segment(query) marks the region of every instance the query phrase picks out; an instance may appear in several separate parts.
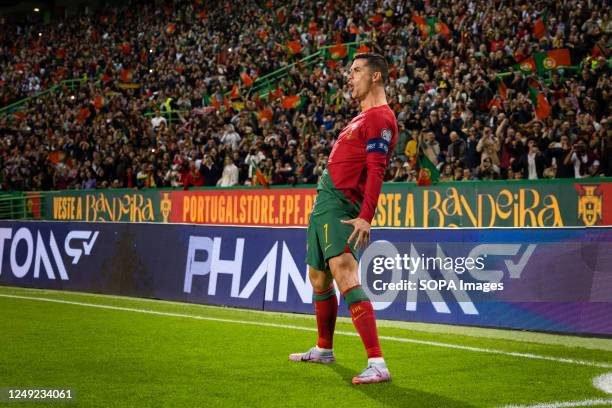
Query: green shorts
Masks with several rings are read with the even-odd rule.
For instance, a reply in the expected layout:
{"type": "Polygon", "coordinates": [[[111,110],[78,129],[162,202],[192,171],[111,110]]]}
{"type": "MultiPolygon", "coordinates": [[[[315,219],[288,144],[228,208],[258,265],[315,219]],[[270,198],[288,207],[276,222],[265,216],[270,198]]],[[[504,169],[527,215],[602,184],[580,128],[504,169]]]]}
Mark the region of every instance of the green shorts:
{"type": "Polygon", "coordinates": [[[354,248],[354,242],[349,246],[347,240],[354,230],[353,226],[342,224],[339,220],[349,220],[359,216],[360,207],[351,201],[340,191],[335,188],[327,171],[325,169],[317,188],[318,192],[309,221],[307,233],[307,247],[306,264],[323,271],[329,270],[328,260],[345,252],[350,252],[358,260],[358,253],[354,248]]]}

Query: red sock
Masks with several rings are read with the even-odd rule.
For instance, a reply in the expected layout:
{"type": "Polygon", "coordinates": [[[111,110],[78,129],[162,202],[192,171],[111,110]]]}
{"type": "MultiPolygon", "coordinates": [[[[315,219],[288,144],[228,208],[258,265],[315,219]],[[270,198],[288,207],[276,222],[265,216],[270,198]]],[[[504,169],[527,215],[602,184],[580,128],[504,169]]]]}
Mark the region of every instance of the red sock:
{"type": "Polygon", "coordinates": [[[318,348],[333,349],[333,339],[338,307],[338,301],[333,285],[330,288],[324,291],[318,292],[315,291],[315,312],[317,321],[318,333],[318,339],[317,344],[318,348]]]}
{"type": "Polygon", "coordinates": [[[364,300],[351,304],[349,308],[354,326],[359,334],[366,349],[368,358],[377,358],[382,357],[382,353],[378,338],[375,315],[371,302],[368,300],[364,300]]]}

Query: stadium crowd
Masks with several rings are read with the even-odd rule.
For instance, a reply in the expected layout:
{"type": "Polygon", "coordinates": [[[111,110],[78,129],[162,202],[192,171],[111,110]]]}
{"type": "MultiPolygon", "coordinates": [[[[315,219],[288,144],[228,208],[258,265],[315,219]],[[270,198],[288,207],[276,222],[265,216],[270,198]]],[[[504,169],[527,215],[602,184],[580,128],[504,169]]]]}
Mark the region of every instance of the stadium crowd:
{"type": "Polygon", "coordinates": [[[84,188],[227,186],[256,183],[293,184],[317,183],[338,133],[358,111],[345,79],[350,54],[340,60],[322,57],[314,64],[294,63],[327,45],[352,42],[388,57],[391,78],[386,87],[388,99],[398,118],[399,136],[385,180],[392,182],[417,180],[416,157],[419,151],[440,169],[440,180],[575,178],[612,175],[612,138],[610,45],[612,17],[608,1],[566,0],[531,2],[521,0],[339,1],[249,1],[243,2],[183,1],[158,3],[130,0],[124,6],[55,19],[49,24],[37,22],[4,25],[0,34],[0,106],[6,106],[68,79],[84,78],[73,87],[63,84],[55,91],[33,98],[16,111],[0,116],[1,185],[4,190],[38,190],[84,188]],[[543,75],[527,74],[515,67],[538,52],[567,48],[574,68],[553,70],[543,75]],[[250,81],[287,66],[288,73],[262,94],[252,91],[250,81]],[[542,91],[547,107],[529,97],[534,86],[542,91]],[[444,24],[423,25],[424,18],[444,24]]]}

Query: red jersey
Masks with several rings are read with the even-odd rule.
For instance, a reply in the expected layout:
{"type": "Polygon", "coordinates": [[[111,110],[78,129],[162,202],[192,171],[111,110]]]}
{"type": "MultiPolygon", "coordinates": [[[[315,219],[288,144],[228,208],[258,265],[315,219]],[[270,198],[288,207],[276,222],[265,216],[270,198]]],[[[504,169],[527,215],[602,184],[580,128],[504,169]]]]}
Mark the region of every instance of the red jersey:
{"type": "Polygon", "coordinates": [[[356,116],[341,132],[333,148],[328,161],[328,171],[335,188],[341,191],[354,203],[362,203],[359,217],[371,223],[375,212],[384,177],[392,152],[397,140],[398,130],[395,114],[388,105],[381,105],[367,110],[356,116]]]}

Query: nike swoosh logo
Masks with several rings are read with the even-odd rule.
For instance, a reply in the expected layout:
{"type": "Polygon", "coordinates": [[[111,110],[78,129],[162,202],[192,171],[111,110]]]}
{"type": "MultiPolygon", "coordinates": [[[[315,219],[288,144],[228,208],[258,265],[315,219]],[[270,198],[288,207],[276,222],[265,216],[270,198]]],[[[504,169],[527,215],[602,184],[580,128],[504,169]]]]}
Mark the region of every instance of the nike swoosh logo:
{"type": "Polygon", "coordinates": [[[329,248],[330,246],[331,248],[332,244],[328,244],[325,248],[324,251],[327,251],[329,248]]]}

